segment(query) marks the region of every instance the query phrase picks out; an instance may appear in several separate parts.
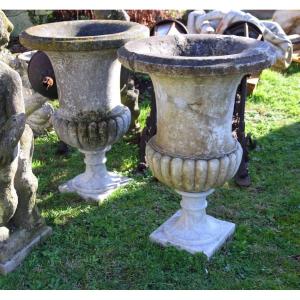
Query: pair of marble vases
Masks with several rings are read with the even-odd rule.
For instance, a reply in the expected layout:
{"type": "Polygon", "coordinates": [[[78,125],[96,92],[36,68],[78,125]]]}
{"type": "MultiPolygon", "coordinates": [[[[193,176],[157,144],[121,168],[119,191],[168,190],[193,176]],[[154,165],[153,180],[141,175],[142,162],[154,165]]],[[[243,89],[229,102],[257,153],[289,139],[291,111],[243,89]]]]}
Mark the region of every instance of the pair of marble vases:
{"type": "Polygon", "coordinates": [[[46,24],[32,27],[24,31],[20,37],[21,43],[29,48],[44,51],[50,59],[54,69],[58,89],[59,101],[59,108],[52,117],[53,126],[60,139],[69,145],[78,148],[85,156],[86,171],[58,187],[61,192],[75,192],[88,201],[99,201],[104,199],[119,186],[127,183],[129,179],[112,172],[108,172],[105,164],[106,160],[105,153],[110,149],[111,145],[119,140],[128,130],[131,119],[129,108],[121,104],[120,95],[120,77],[121,65],[117,58],[117,50],[127,42],[136,39],[140,39],[149,36],[149,31],[147,27],[133,22],[88,20],[84,21],[72,21],[46,24]]]}
{"type": "Polygon", "coordinates": [[[202,252],[209,257],[234,233],[235,225],[206,215],[206,196],[213,192],[214,188],[222,185],[236,174],[242,155],[242,149],[238,142],[231,136],[231,124],[235,94],[242,77],[270,66],[276,51],[267,43],[241,37],[212,35],[190,35],[143,38],[149,35],[148,28],[134,23],[117,21],[75,21],[47,24],[30,28],[21,35],[21,42],[29,48],[43,50],[48,54],[53,65],[58,87],[60,107],[53,117],[54,128],[62,140],[86,154],[86,172],[76,177],[60,187],[60,191],[75,191],[86,199],[100,200],[108,192],[128,180],[115,174],[107,173],[105,166],[105,151],[128,130],[130,122],[130,111],[120,103],[119,81],[120,77],[120,62],[129,69],[150,74],[154,86],[157,104],[157,133],[147,144],[146,159],[155,177],[182,195],[181,209],[160,227],[150,235],[151,239],[164,245],[170,244],[193,253],[202,252]]]}

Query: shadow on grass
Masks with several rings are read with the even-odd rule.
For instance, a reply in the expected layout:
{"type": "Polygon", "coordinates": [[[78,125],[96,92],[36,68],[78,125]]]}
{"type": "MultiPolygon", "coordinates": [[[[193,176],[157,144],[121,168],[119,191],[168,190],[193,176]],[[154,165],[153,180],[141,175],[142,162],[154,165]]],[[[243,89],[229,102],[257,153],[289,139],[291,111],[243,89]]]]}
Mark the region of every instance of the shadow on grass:
{"type": "MultiPolygon", "coordinates": [[[[38,169],[40,181],[44,182],[43,188],[39,191],[40,207],[47,222],[53,229],[53,235],[33,251],[20,268],[0,281],[0,288],[25,289],[292,289],[298,287],[297,269],[299,264],[292,256],[300,253],[297,241],[299,229],[300,135],[300,124],[296,123],[290,126],[281,128],[258,140],[261,149],[251,153],[250,172],[253,181],[252,186],[246,189],[241,189],[230,183],[219,189],[210,197],[208,213],[219,218],[232,221],[237,224],[237,230],[232,241],[223,248],[208,263],[202,254],[192,255],[171,247],[163,248],[149,241],[149,234],[174,213],[179,207],[180,197],[175,192],[161,184],[149,176],[142,177],[134,176],[133,182],[112,194],[110,198],[99,206],[82,202],[78,196],[58,194],[56,186],[59,180],[69,178],[79,172],[79,164],[83,167],[82,160],[75,151],[61,164],[48,153],[50,146],[38,145],[36,158],[45,157],[47,168],[38,169]],[[60,179],[49,175],[62,173],[60,179]]],[[[135,161],[135,149],[120,142],[116,151],[112,153],[108,160],[119,172],[122,168],[128,172],[135,161]],[[121,161],[129,155],[131,158],[126,167],[121,161]]]]}
{"type": "MultiPolygon", "coordinates": [[[[51,133],[48,137],[44,137],[39,139],[35,146],[34,161],[35,161],[33,169],[34,174],[39,178],[39,188],[38,192],[41,197],[39,198],[45,198],[50,193],[57,193],[58,186],[63,183],[85,171],[84,155],[74,148],[70,148],[70,152],[65,156],[56,154],[58,140],[55,133],[51,133]]],[[[127,176],[131,176],[131,171],[137,163],[137,146],[129,143],[120,141],[114,145],[110,151],[106,153],[107,157],[107,168],[112,171],[117,171],[127,176]]],[[[76,203],[79,198],[75,196],[75,193],[73,197],[76,203]]]]}

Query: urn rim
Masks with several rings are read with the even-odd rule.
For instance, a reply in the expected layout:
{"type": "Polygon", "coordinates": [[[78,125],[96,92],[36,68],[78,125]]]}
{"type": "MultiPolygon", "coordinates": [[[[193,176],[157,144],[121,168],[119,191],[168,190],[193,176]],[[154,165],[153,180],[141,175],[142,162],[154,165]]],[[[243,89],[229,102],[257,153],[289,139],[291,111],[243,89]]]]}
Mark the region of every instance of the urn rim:
{"type": "Polygon", "coordinates": [[[30,27],[23,31],[19,36],[21,44],[31,49],[46,51],[93,51],[97,50],[118,48],[122,46],[127,42],[136,39],[140,39],[149,36],[149,30],[146,26],[133,22],[113,20],[78,20],[74,21],[70,21],[56,22],[38,25],[30,27]]]}
{"type": "Polygon", "coordinates": [[[187,35],[161,36],[156,36],[129,42],[118,50],[118,58],[123,65],[131,70],[146,73],[159,75],[180,76],[184,75],[189,76],[198,76],[234,74],[248,74],[271,66],[275,61],[275,49],[270,43],[243,37],[227,35],[211,34],[185,34],[187,35]],[[228,46],[232,46],[231,50],[228,46]]]}

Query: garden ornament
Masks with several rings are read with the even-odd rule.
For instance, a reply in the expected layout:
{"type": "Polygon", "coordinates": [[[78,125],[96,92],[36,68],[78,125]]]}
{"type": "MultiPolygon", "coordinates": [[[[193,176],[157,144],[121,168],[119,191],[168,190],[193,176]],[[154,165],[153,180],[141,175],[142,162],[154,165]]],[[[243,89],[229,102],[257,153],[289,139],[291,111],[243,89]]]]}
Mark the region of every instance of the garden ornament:
{"type": "Polygon", "coordinates": [[[276,50],[271,44],[243,37],[208,34],[188,34],[184,35],[156,37],[129,42],[118,50],[118,58],[124,66],[135,71],[149,74],[154,86],[157,111],[157,132],[148,142],[146,148],[146,159],[153,174],[159,181],[174,189],[182,196],[181,209],[150,235],[151,240],[165,246],[172,245],[192,253],[203,252],[209,259],[235,231],[235,223],[217,219],[206,214],[207,196],[234,176],[238,169],[242,156],[242,149],[238,141],[232,137],[232,119],[236,90],[244,75],[267,68],[273,63],[276,50]]]}
{"type": "Polygon", "coordinates": [[[69,145],[79,149],[85,156],[86,171],[58,187],[61,192],[75,192],[84,199],[90,201],[101,201],[121,185],[128,183],[129,179],[112,172],[108,172],[105,165],[106,161],[105,153],[110,150],[112,144],[118,141],[127,131],[130,125],[130,110],[120,102],[120,73],[121,65],[117,59],[117,49],[129,41],[146,37],[150,34],[147,27],[133,22],[106,20],[84,20],[82,21],[69,21],[45,24],[32,27],[24,31],[20,36],[20,42],[28,48],[44,51],[50,59],[55,75],[59,99],[59,108],[52,117],[54,128],[60,139],[69,145]]]}

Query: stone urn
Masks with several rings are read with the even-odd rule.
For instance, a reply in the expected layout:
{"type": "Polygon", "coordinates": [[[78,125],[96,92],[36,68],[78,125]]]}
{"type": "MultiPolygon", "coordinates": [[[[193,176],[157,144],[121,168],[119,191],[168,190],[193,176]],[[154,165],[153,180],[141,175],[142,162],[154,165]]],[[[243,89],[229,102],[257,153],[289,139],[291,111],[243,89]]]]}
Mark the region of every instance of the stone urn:
{"type": "Polygon", "coordinates": [[[164,245],[172,245],[192,253],[203,252],[208,258],[233,234],[236,224],[214,218],[206,214],[207,196],[234,176],[239,166],[242,156],[242,149],[237,140],[233,138],[231,129],[235,95],[238,86],[243,76],[256,72],[270,66],[273,62],[274,49],[270,44],[242,37],[200,34],[202,35],[189,35],[156,37],[130,42],[118,50],[118,58],[124,66],[133,70],[149,74],[152,80],[155,91],[157,111],[157,134],[150,139],[146,148],[146,159],[153,174],[161,182],[174,189],[182,196],[181,209],[150,235],[151,240],[164,245]]]}
{"type": "Polygon", "coordinates": [[[60,139],[71,146],[78,148],[85,156],[86,171],[59,187],[60,192],[75,192],[87,200],[98,201],[104,199],[115,189],[121,185],[127,183],[129,179],[112,172],[107,172],[105,164],[106,160],[105,153],[110,149],[111,145],[120,139],[128,130],[130,123],[130,110],[120,102],[120,73],[121,65],[117,58],[117,49],[129,41],[144,38],[150,34],[147,27],[133,22],[117,21],[83,20],[85,21],[71,21],[52,23],[31,27],[20,34],[20,42],[28,48],[44,51],[50,59],[54,70],[57,83],[59,99],[59,108],[54,114],[52,120],[54,128],[60,139]]]}

